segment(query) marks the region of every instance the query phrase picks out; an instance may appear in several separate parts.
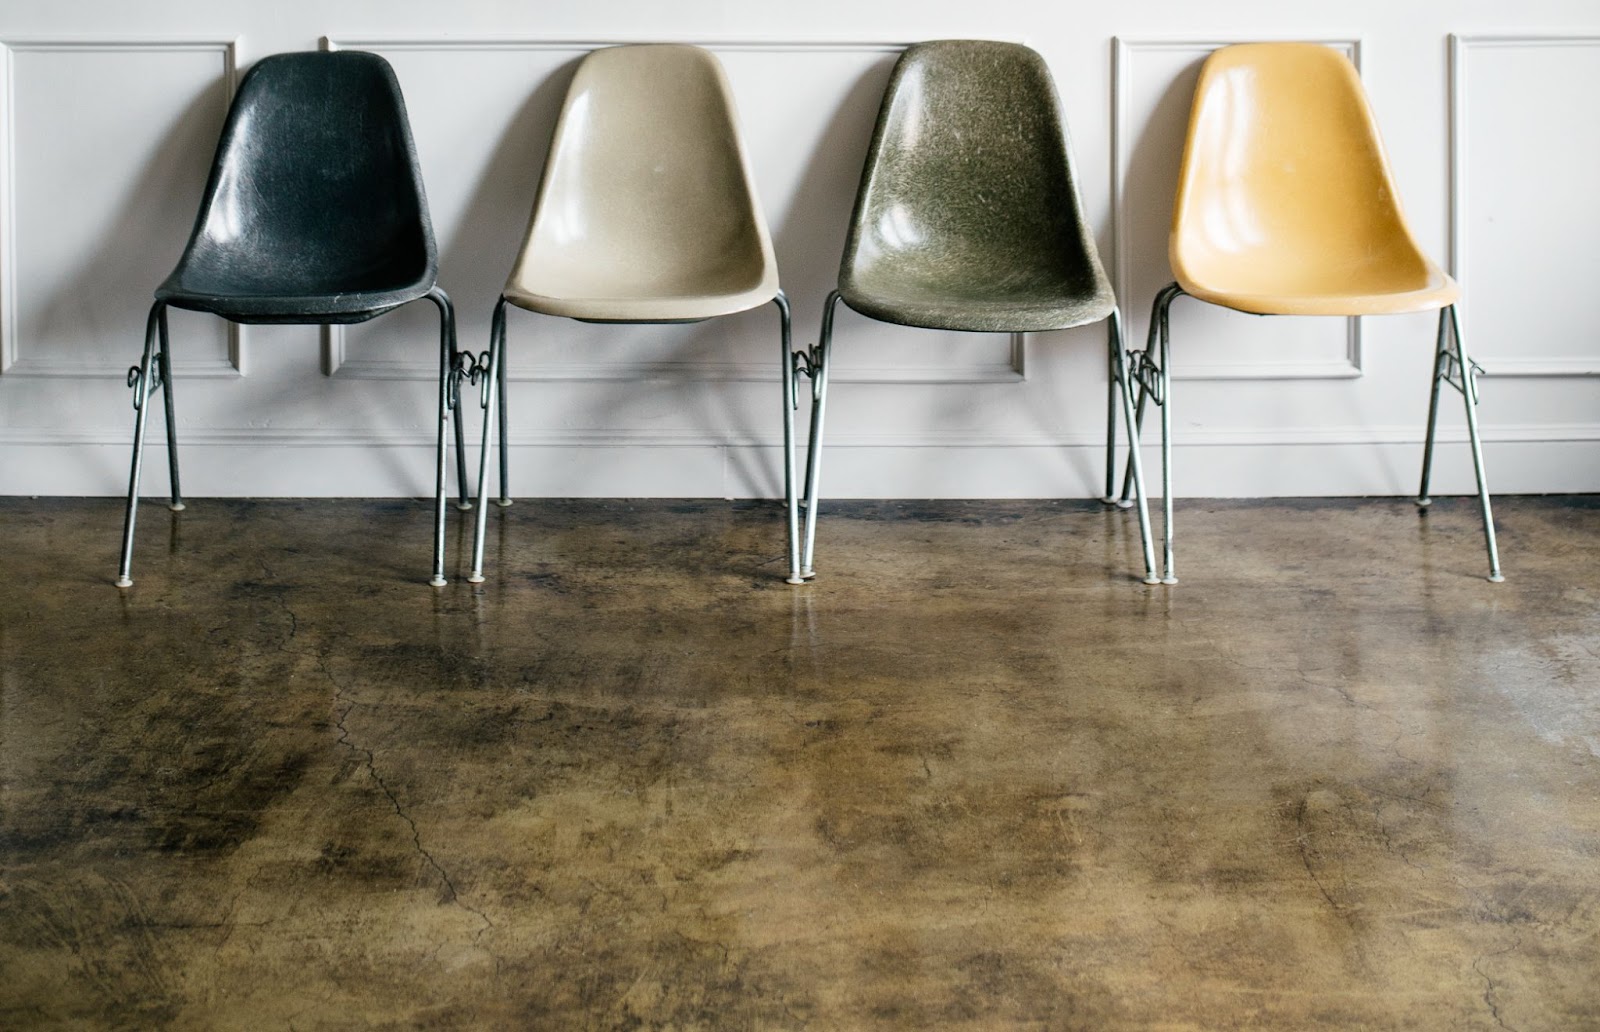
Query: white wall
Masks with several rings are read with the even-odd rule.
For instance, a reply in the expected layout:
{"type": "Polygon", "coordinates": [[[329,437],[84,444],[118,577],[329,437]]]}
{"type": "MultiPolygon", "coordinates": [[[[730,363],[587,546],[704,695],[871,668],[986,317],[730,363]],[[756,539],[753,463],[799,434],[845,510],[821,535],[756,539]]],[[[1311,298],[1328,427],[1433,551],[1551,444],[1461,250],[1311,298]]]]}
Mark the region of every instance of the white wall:
{"type": "MultiPolygon", "coordinates": [[[[784,5],[596,0],[581,4],[160,0],[11,0],[0,7],[0,493],[121,494],[133,415],[123,374],[139,355],[146,306],[185,241],[232,84],[251,62],[268,53],[333,45],[379,51],[394,63],[410,104],[442,254],[442,283],[459,305],[463,347],[486,347],[488,314],[520,237],[560,96],[577,57],[602,43],[667,39],[703,43],[721,55],[735,88],[801,342],[810,340],[833,277],[869,129],[894,52],[910,40],[947,37],[1001,38],[1032,44],[1055,70],[1087,200],[1134,334],[1143,334],[1153,291],[1169,279],[1164,238],[1196,63],[1222,41],[1322,39],[1356,55],[1383,126],[1404,201],[1422,241],[1464,280],[1467,343],[1490,373],[1481,384],[1491,486],[1499,493],[1600,489],[1600,336],[1587,294],[1600,282],[1600,195],[1592,176],[1600,160],[1600,12],[1591,0],[1352,2],[1303,6],[1253,0],[1122,4],[885,0],[784,5]]],[[[513,492],[522,495],[774,496],[781,491],[777,323],[771,309],[689,327],[589,327],[512,311],[513,492]]],[[[1010,338],[897,330],[841,313],[824,492],[834,496],[1096,496],[1106,372],[1102,328],[1010,338]]],[[[1415,489],[1433,330],[1429,315],[1359,320],[1262,320],[1179,302],[1174,319],[1179,495],[1401,494],[1415,489]]],[[[335,333],[308,327],[227,327],[206,316],[173,314],[185,488],[190,495],[425,495],[429,492],[435,332],[429,305],[335,333]]],[[[1459,404],[1449,405],[1435,485],[1441,493],[1471,489],[1459,404]]],[[[153,420],[146,493],[165,490],[159,420],[153,420]]]]}

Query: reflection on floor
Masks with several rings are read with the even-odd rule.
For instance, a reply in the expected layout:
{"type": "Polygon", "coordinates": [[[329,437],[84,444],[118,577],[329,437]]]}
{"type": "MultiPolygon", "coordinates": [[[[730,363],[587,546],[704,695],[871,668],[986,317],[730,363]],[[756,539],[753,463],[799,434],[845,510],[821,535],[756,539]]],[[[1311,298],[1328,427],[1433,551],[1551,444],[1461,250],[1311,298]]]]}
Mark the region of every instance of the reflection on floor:
{"type": "Polygon", "coordinates": [[[838,503],[822,517],[816,583],[785,585],[779,508],[760,502],[525,502],[491,513],[489,582],[466,584],[453,522],[450,587],[429,589],[430,506],[413,502],[195,502],[178,517],[147,503],[130,592],[112,587],[121,510],[115,501],[0,500],[0,1028],[453,1029],[1584,1029],[1600,1024],[1600,500],[1499,499],[1507,584],[1486,584],[1477,513],[1468,501],[1442,501],[1424,518],[1403,500],[1183,504],[1177,588],[1139,584],[1133,516],[1077,502],[838,503]]]}

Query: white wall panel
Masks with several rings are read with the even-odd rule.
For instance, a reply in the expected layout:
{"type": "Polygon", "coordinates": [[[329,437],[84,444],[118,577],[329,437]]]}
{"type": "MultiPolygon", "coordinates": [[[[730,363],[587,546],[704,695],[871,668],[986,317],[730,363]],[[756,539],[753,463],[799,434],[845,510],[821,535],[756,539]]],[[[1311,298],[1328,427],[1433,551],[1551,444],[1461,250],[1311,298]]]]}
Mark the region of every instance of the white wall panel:
{"type": "MultiPolygon", "coordinates": [[[[378,50],[396,66],[411,111],[442,254],[441,283],[457,301],[463,348],[486,348],[489,314],[525,225],[556,110],[576,59],[601,43],[666,40],[711,46],[729,71],[795,317],[795,344],[814,341],[823,299],[833,283],[861,160],[894,52],[907,40],[972,36],[1029,42],[1049,61],[1063,96],[1084,194],[1135,341],[1142,343],[1151,297],[1169,278],[1165,237],[1197,64],[1224,41],[1316,39],[1357,55],[1390,149],[1405,206],[1426,248],[1452,260],[1465,285],[1468,343],[1490,371],[1482,412],[1491,485],[1503,491],[1600,489],[1600,346],[1585,308],[1600,227],[1600,193],[1586,180],[1600,155],[1600,133],[1584,115],[1600,87],[1600,22],[1591,0],[1526,0],[1513,10],[1490,2],[1350,0],[1336,10],[1248,0],[1090,8],[1023,0],[731,5],[719,0],[599,0],[582,6],[390,1],[62,0],[0,7],[0,492],[116,494],[123,489],[132,413],[122,376],[138,356],[151,291],[172,266],[190,227],[236,71],[261,54],[330,46],[378,50]]],[[[518,494],[771,496],[780,492],[777,317],[771,308],[685,327],[598,327],[512,312],[513,477],[518,494]]],[[[1101,327],[1019,337],[921,332],[886,326],[840,310],[825,489],[830,496],[1093,496],[1098,494],[1106,368],[1101,327]]],[[[1183,300],[1174,309],[1177,492],[1187,495],[1402,493],[1415,487],[1433,326],[1425,315],[1358,320],[1255,319],[1183,300]]],[[[176,312],[173,325],[186,486],[191,494],[426,494],[430,489],[436,316],[425,303],[325,335],[318,327],[256,326],[238,337],[213,318],[176,312]]],[[[1447,407],[1435,480],[1441,492],[1471,490],[1458,406],[1447,407]]],[[[163,490],[162,462],[149,462],[146,489],[163,490]]]]}
{"type": "MultiPolygon", "coordinates": [[[[4,98],[0,105],[0,132],[6,167],[0,228],[5,287],[0,293],[0,368],[9,376],[100,377],[122,375],[130,364],[130,340],[138,347],[154,281],[165,276],[182,247],[194,218],[194,206],[231,93],[234,59],[232,42],[113,39],[3,40],[4,98]]],[[[179,315],[174,320],[184,330],[185,346],[174,354],[178,376],[231,375],[241,359],[228,327],[179,315]]]]}
{"type": "Polygon", "coordinates": [[[1594,319],[1593,293],[1600,280],[1600,204],[1594,203],[1600,156],[1600,123],[1579,99],[1600,97],[1600,36],[1538,37],[1500,36],[1453,36],[1452,41],[1452,133],[1454,271],[1468,292],[1462,309],[1470,314],[1474,354],[1491,376],[1600,376],[1600,326],[1594,319]]]}

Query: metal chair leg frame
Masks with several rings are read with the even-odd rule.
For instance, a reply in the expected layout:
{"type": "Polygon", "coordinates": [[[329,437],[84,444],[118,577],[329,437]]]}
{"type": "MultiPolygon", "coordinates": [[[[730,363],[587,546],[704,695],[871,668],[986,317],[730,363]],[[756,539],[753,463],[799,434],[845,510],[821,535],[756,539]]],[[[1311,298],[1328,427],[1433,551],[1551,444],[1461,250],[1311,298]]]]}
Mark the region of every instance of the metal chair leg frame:
{"type": "Polygon", "coordinates": [[[446,293],[436,286],[425,296],[439,308],[441,320],[440,347],[439,409],[436,448],[436,492],[433,573],[429,583],[436,587],[445,586],[444,562],[447,492],[447,425],[453,405],[453,385],[456,368],[456,339],[453,307],[446,293]]]}
{"type": "Polygon", "coordinates": [[[1440,385],[1446,382],[1459,392],[1463,398],[1489,565],[1488,581],[1496,583],[1504,582],[1500,566],[1476,412],[1477,404],[1476,374],[1482,371],[1465,352],[1456,305],[1451,305],[1441,309],[1439,323],[1421,480],[1417,504],[1422,507],[1430,504],[1429,489],[1434,448],[1440,385]]]}
{"type": "Polygon", "coordinates": [[[1105,489],[1102,501],[1107,504],[1118,504],[1115,494],[1115,439],[1117,424],[1118,390],[1118,369],[1120,360],[1117,339],[1121,335],[1120,331],[1108,335],[1110,375],[1108,380],[1105,489]]]}
{"type": "Polygon", "coordinates": [[[132,586],[130,573],[140,480],[142,471],[142,453],[147,421],[148,402],[153,385],[152,374],[159,377],[165,364],[157,361],[155,354],[161,315],[165,307],[163,303],[155,302],[147,318],[146,340],[140,364],[129,369],[126,383],[134,390],[133,404],[136,416],[128,495],[126,506],[123,538],[116,586],[123,588],[132,586]]]}
{"type": "MultiPolygon", "coordinates": [[[[1142,549],[1145,567],[1144,584],[1161,583],[1156,574],[1147,499],[1145,495],[1135,415],[1129,383],[1130,358],[1124,341],[1120,311],[1113,309],[1108,325],[1113,361],[1112,375],[1114,386],[1120,395],[1123,417],[1128,429],[1130,452],[1130,469],[1136,494],[1142,549]]],[[[1112,468],[1108,465],[1108,490],[1112,474],[1112,468]]]]}
{"type": "Polygon", "coordinates": [[[169,330],[166,304],[157,303],[158,317],[159,348],[157,355],[159,366],[159,378],[162,386],[167,434],[167,445],[171,494],[169,505],[171,511],[177,512],[185,510],[180,483],[173,381],[171,372],[169,330]]]}
{"type": "Polygon", "coordinates": [[[454,425],[454,436],[457,476],[457,497],[456,508],[461,511],[470,511],[474,505],[469,489],[466,462],[464,436],[464,425],[459,404],[459,392],[452,388],[450,399],[450,408],[454,425]]]}
{"type": "Polygon", "coordinates": [[[812,380],[812,403],[808,445],[805,491],[805,524],[799,576],[802,580],[814,578],[814,549],[819,497],[820,467],[834,315],[841,296],[836,289],[829,294],[825,304],[818,344],[810,352],[796,352],[794,358],[797,369],[807,374],[812,380]]]}
{"type": "MultiPolygon", "coordinates": [[[[508,507],[513,504],[509,492],[508,401],[508,378],[502,374],[497,376],[499,413],[498,431],[499,441],[499,477],[500,493],[495,503],[501,507],[508,507]]],[[[501,337],[502,351],[504,346],[504,328],[502,324],[501,337]]]]}
{"type": "MultiPolygon", "coordinates": [[[[480,404],[484,412],[479,468],[477,506],[471,573],[468,578],[470,583],[482,583],[487,515],[487,498],[489,475],[490,436],[495,424],[496,414],[496,403],[501,397],[499,387],[502,382],[501,370],[506,334],[506,302],[503,296],[498,300],[492,316],[490,349],[483,359],[481,370],[483,378],[480,396],[480,404]]],[[[503,420],[500,425],[502,448],[502,489],[504,489],[504,450],[505,428],[503,420]]]]}
{"type": "Polygon", "coordinates": [[[799,507],[796,489],[797,469],[794,414],[798,404],[797,380],[800,357],[793,351],[791,310],[786,295],[780,290],[772,301],[779,309],[781,324],[781,378],[784,444],[784,472],[788,567],[787,583],[802,585],[799,507]]]}
{"type": "MultiPolygon", "coordinates": [[[[1158,293],[1153,305],[1146,351],[1132,356],[1133,366],[1132,375],[1140,384],[1138,403],[1133,415],[1135,426],[1132,440],[1139,441],[1147,398],[1161,409],[1162,435],[1164,543],[1163,554],[1164,573],[1161,583],[1178,584],[1174,569],[1173,534],[1173,509],[1170,396],[1171,391],[1170,360],[1170,306],[1177,298],[1187,293],[1174,282],[1158,293]],[[1153,362],[1149,356],[1152,351],[1158,356],[1153,362]]],[[[1119,505],[1126,508],[1129,503],[1129,489],[1133,474],[1133,462],[1130,454],[1119,505]]]]}

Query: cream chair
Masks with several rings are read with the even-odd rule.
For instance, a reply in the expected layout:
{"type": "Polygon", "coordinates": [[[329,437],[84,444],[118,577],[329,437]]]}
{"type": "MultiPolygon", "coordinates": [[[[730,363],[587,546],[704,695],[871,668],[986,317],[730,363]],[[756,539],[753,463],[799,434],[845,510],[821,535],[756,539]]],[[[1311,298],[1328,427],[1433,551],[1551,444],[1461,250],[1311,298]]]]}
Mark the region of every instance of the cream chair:
{"type": "MultiPolygon", "coordinates": [[[[501,505],[510,504],[507,482],[507,395],[504,376],[507,304],[535,313],[596,322],[645,323],[693,322],[773,303],[779,309],[785,368],[790,350],[790,318],[767,225],[754,190],[726,75],[711,52],[688,45],[632,45],[594,51],[579,64],[561,110],[526,236],[494,313],[482,397],[485,416],[471,582],[482,582],[490,427],[499,406],[501,505]]],[[[791,480],[793,467],[792,431],[785,442],[791,480]]],[[[798,549],[791,516],[790,553],[798,549]]],[[[785,412],[791,389],[785,378],[785,412]]]]}

